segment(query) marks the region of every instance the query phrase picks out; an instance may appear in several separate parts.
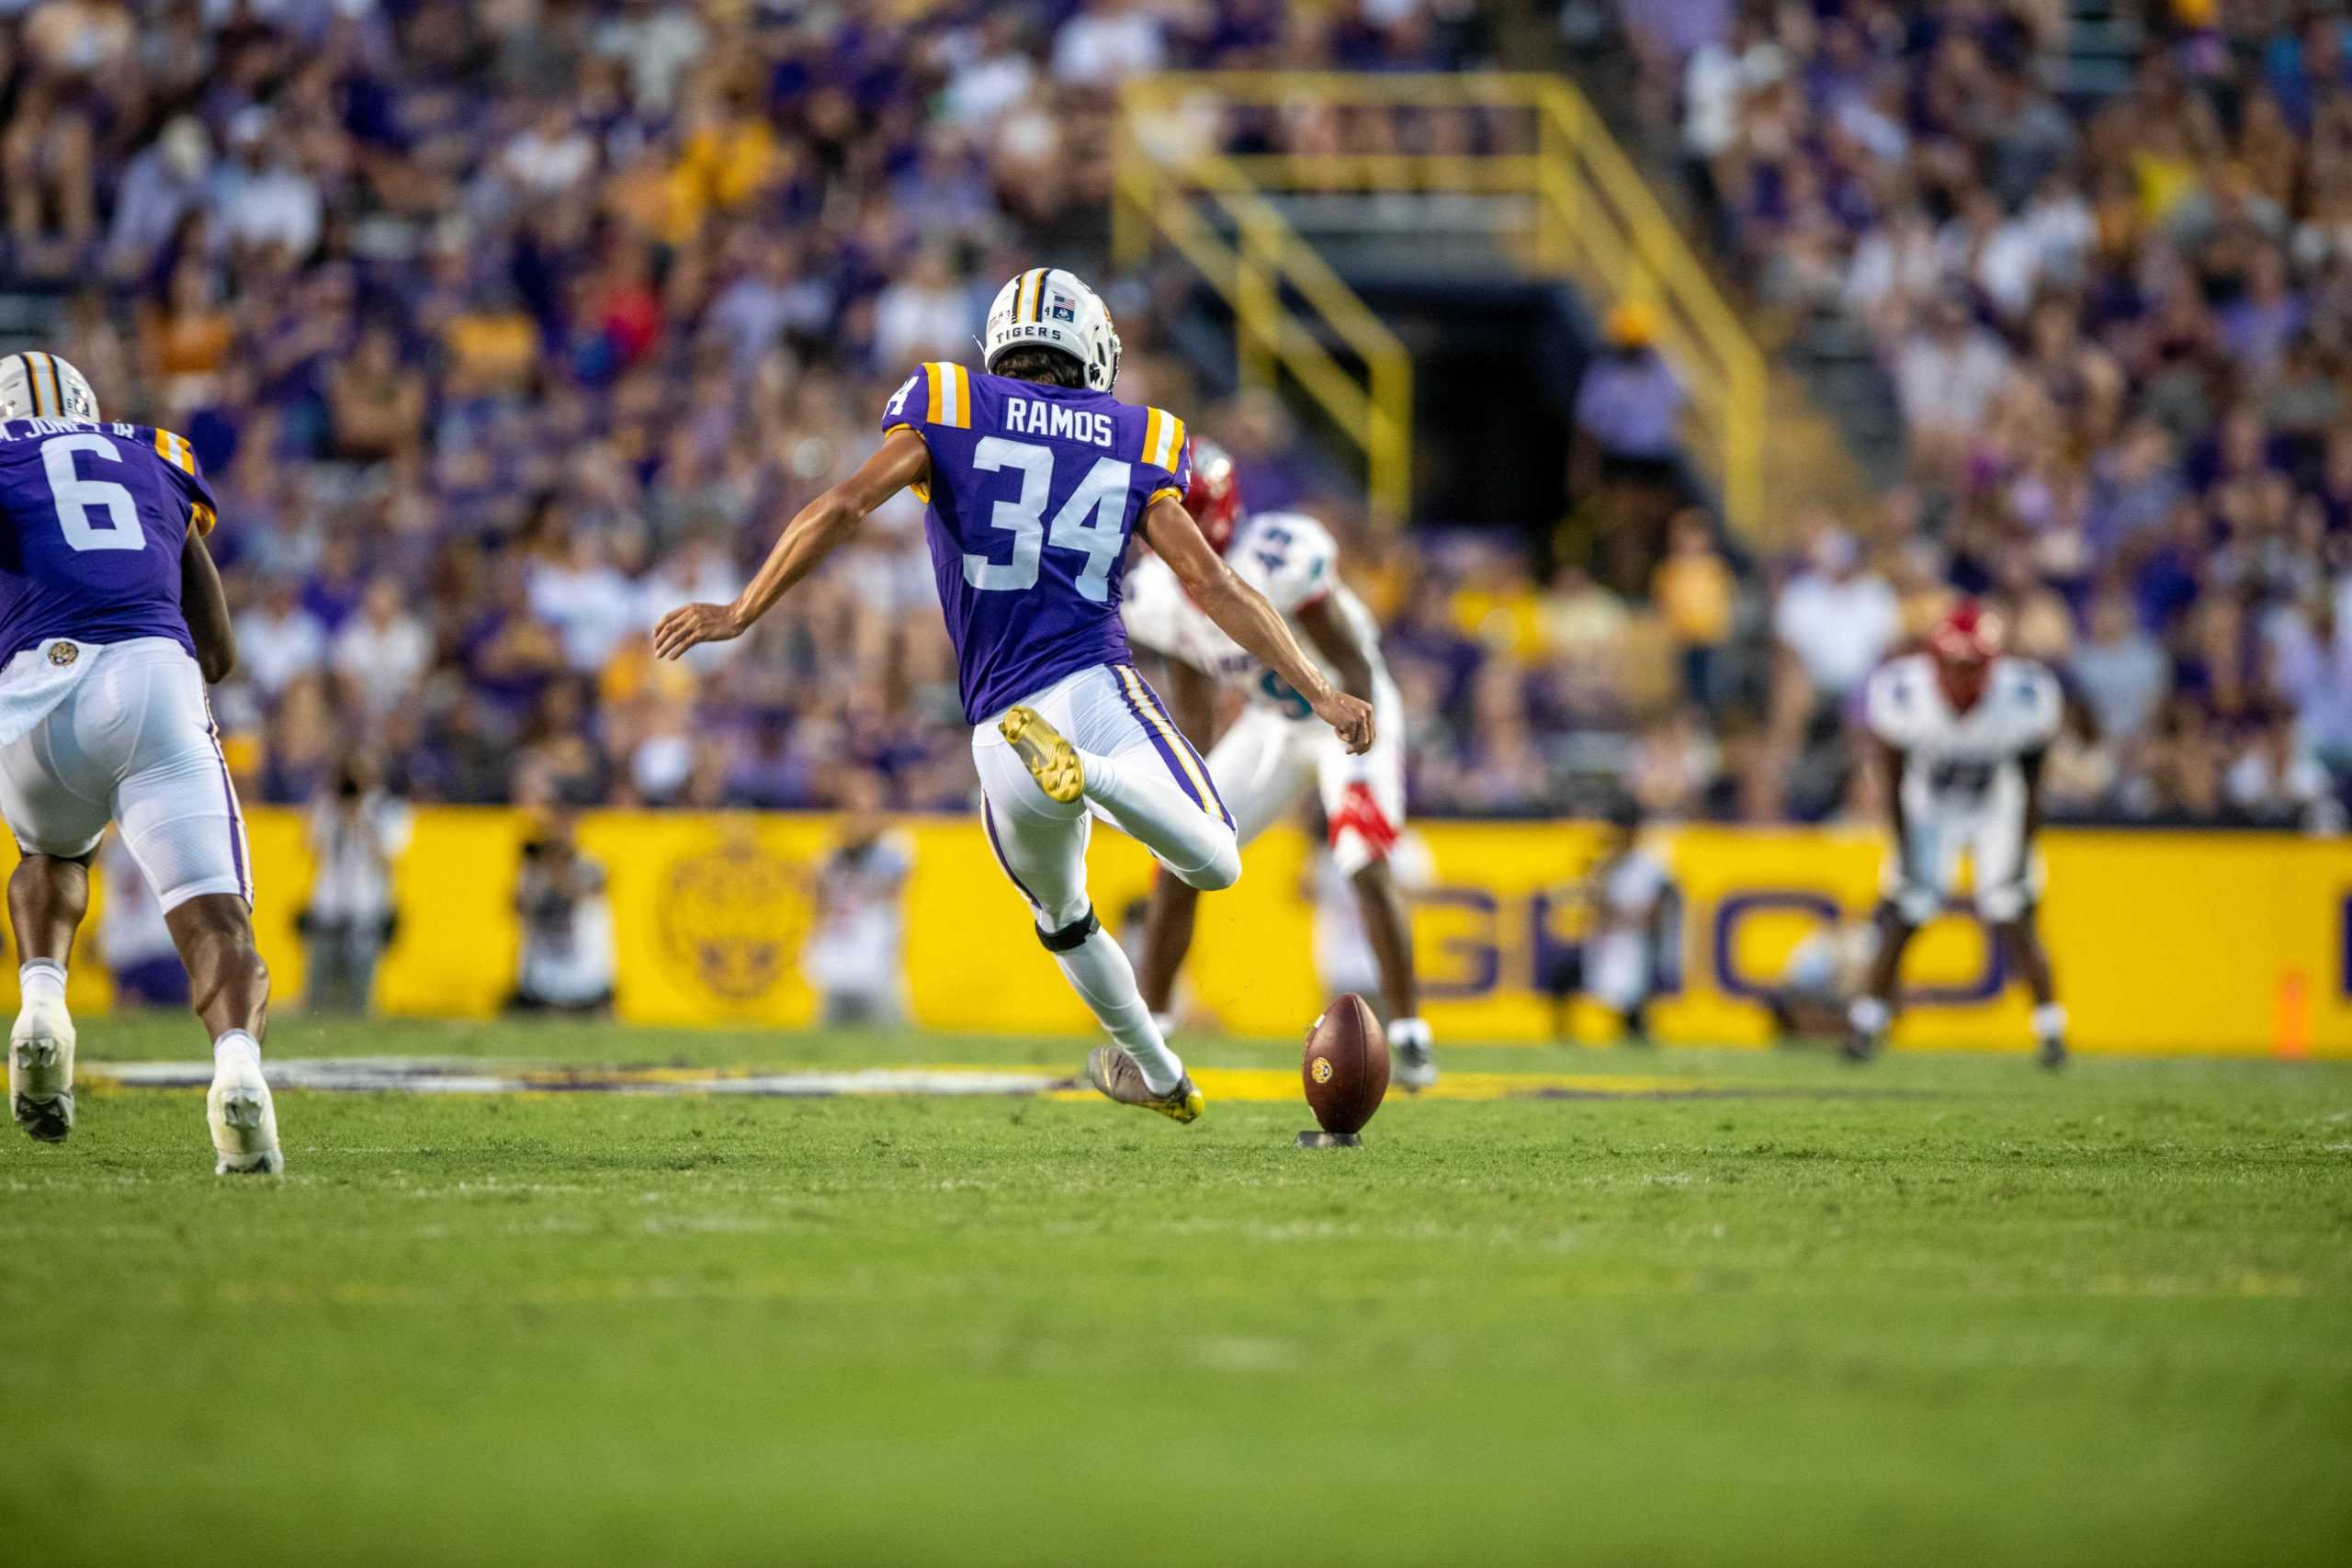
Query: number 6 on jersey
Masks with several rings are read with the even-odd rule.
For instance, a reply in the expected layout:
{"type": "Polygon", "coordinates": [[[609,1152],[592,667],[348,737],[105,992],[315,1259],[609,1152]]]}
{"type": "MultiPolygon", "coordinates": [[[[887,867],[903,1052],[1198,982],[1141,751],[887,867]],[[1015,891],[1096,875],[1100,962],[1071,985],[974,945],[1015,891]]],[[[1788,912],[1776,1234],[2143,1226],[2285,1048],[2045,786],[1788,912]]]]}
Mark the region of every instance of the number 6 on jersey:
{"type": "Polygon", "coordinates": [[[140,523],[136,501],[126,486],[108,480],[81,478],[74,462],[75,454],[84,452],[119,465],[122,455],[112,440],[96,433],[58,435],[40,444],[40,457],[61,528],[68,544],[77,551],[143,549],[147,542],[140,523]],[[107,520],[102,524],[92,522],[92,510],[103,510],[107,520]]]}

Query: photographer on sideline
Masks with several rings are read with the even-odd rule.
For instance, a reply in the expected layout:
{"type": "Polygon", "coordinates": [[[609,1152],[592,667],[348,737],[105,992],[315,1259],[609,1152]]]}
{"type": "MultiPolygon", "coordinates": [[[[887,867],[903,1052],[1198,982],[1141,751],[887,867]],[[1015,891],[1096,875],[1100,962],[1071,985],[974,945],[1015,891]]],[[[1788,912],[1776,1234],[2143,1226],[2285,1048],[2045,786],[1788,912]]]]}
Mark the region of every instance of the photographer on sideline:
{"type": "Polygon", "coordinates": [[[297,926],[306,943],[306,1004],[311,1012],[359,1015],[371,1011],[376,967],[396,932],[398,921],[392,882],[393,863],[408,846],[413,821],[406,803],[380,787],[373,760],[356,756],[339,765],[329,789],[312,807],[308,837],[317,868],[297,926]]]}
{"type": "Polygon", "coordinates": [[[610,1012],[617,967],[615,931],[603,865],[577,849],[574,814],[560,809],[549,814],[542,829],[525,842],[514,905],[524,924],[517,985],[509,1003],[510,1010],[602,1015],[610,1012]]]}

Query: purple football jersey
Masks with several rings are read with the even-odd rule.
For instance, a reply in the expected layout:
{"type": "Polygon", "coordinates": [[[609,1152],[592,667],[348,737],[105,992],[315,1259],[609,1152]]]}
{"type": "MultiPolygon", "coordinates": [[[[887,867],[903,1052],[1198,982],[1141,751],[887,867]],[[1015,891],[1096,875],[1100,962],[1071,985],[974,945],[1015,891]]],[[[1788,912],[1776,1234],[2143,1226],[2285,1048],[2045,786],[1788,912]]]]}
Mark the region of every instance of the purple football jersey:
{"type": "Polygon", "coordinates": [[[207,535],[216,524],[216,506],[188,443],[171,432],[125,423],[21,417],[0,422],[0,661],[53,637],[100,645],[149,637],[167,637],[194,651],[181,608],[181,558],[188,529],[207,535]]]}
{"type": "Polygon", "coordinates": [[[909,427],[921,434],[930,452],[926,527],[942,607],[957,656],[965,714],[975,724],[1087,667],[1131,660],[1118,606],[1129,537],[1148,505],[1163,493],[1182,498],[1190,478],[1184,422],[1158,409],[1125,404],[1109,395],[969,372],[959,364],[933,363],[921,366],[890,400],[881,420],[885,431],[909,427]]]}

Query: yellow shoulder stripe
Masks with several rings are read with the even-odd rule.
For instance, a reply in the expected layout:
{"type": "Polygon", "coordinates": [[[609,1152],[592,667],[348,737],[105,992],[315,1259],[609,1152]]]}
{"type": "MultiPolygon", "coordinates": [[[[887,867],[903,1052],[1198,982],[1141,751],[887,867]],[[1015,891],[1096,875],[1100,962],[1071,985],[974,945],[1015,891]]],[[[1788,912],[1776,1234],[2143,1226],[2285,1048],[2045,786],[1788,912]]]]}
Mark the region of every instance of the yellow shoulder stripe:
{"type": "Polygon", "coordinates": [[[1148,465],[1160,468],[1173,474],[1184,446],[1184,422],[1155,407],[1148,407],[1143,446],[1142,458],[1148,465]]]}
{"type": "Polygon", "coordinates": [[[933,362],[922,366],[928,389],[926,423],[961,429],[969,429],[971,413],[970,388],[968,371],[960,363],[933,362]]]}
{"type": "Polygon", "coordinates": [[[192,448],[183,438],[169,431],[159,428],[154,431],[153,445],[158,455],[190,475],[196,474],[196,459],[192,448]]]}

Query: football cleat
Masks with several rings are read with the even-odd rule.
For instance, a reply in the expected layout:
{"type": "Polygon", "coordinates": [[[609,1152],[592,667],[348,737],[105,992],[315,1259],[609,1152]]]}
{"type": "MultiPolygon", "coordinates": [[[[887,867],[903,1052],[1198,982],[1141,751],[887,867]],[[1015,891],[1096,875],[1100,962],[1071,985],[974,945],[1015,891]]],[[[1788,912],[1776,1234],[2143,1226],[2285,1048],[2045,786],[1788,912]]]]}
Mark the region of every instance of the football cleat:
{"type": "Polygon", "coordinates": [[[1883,1043],[1883,1034],[1857,1028],[1849,1031],[1841,1053],[1845,1059],[1853,1063],[1868,1063],[1877,1055],[1883,1043]]]}
{"type": "Polygon", "coordinates": [[[1438,1081],[1439,1074],[1432,1045],[1424,1041],[1410,1040],[1392,1043],[1391,1051],[1396,1082],[1409,1091],[1418,1091],[1432,1087],[1438,1081]]]}
{"type": "Polygon", "coordinates": [[[1000,732],[1030,771],[1041,789],[1050,799],[1066,804],[1079,800],[1084,785],[1083,768],[1076,749],[1034,708],[1019,705],[1011,709],[999,723],[1000,732]]]}
{"type": "Polygon", "coordinates": [[[74,1068],[76,1035],[74,1024],[62,1001],[27,1003],[11,1030],[8,1064],[8,1089],[13,1119],[35,1140],[51,1144],[65,1142],[74,1122],[74,1068]]]}
{"type": "Polygon", "coordinates": [[[2039,1064],[2045,1068],[2054,1070],[2064,1067],[2068,1060],[2069,1053],[2062,1037],[2052,1036],[2039,1042],[2038,1057],[2039,1064]]]}
{"type": "Polygon", "coordinates": [[[283,1174],[284,1165],[272,1099],[256,1052],[242,1049],[222,1051],[217,1062],[215,1077],[207,1097],[208,1120],[217,1156],[216,1174],[283,1174]]]}
{"type": "Polygon", "coordinates": [[[1105,1044],[1093,1051],[1087,1061],[1087,1078],[1097,1090],[1117,1103],[1148,1109],[1183,1124],[1196,1120],[1205,1109],[1204,1098],[1187,1074],[1165,1096],[1150,1091],[1136,1061],[1116,1044],[1105,1044]]]}

